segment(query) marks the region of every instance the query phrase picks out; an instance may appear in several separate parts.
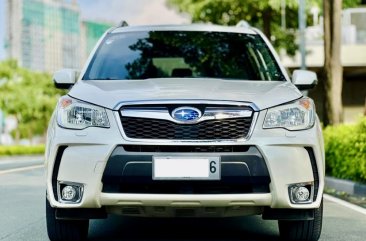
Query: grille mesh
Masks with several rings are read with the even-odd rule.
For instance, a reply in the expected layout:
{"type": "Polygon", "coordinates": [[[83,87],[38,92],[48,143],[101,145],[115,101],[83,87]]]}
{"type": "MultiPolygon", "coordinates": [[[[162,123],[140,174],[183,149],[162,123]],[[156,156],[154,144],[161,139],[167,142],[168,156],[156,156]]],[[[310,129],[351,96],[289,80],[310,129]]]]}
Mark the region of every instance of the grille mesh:
{"type": "Polygon", "coordinates": [[[177,124],[166,120],[142,118],[130,117],[123,117],[122,115],[121,120],[124,131],[127,137],[135,139],[156,139],[179,140],[225,140],[245,138],[249,132],[252,121],[252,117],[246,118],[225,119],[219,120],[212,120],[206,121],[196,124],[177,124]]]}

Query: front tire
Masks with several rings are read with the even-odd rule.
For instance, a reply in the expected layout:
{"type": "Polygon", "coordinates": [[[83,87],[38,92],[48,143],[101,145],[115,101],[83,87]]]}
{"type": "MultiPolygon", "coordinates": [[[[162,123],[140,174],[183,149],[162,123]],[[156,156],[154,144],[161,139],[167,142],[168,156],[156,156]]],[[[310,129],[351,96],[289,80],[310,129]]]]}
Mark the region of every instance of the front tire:
{"type": "Polygon", "coordinates": [[[299,221],[289,221],[279,220],[278,223],[280,234],[281,240],[294,241],[317,241],[320,237],[322,227],[323,211],[323,201],[319,208],[315,210],[314,215],[314,220],[307,221],[303,220],[299,221]]]}
{"type": "Polygon", "coordinates": [[[60,220],[56,218],[56,209],[52,207],[46,197],[46,216],[47,228],[48,236],[51,241],[79,241],[86,240],[88,235],[89,220],[60,220]]]}

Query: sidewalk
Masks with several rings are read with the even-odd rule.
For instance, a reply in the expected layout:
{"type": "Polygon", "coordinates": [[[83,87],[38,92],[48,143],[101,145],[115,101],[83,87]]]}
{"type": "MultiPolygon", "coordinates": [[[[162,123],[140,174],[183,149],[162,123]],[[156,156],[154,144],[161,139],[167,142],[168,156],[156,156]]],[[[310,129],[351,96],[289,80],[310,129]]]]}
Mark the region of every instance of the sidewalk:
{"type": "Polygon", "coordinates": [[[23,161],[27,160],[32,161],[40,160],[44,160],[44,155],[17,155],[13,156],[0,156],[0,162],[15,161],[20,160],[18,161],[23,161]]]}

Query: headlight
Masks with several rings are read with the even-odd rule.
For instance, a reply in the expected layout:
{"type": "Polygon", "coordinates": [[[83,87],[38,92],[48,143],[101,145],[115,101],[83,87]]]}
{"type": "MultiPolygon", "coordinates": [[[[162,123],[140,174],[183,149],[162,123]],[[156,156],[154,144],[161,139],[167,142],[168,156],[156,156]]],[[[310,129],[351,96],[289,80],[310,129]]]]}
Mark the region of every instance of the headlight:
{"type": "Polygon", "coordinates": [[[315,109],[314,104],[312,100],[308,98],[303,98],[294,102],[276,107],[269,109],[266,115],[263,126],[264,129],[273,128],[284,128],[290,130],[302,130],[310,128],[314,125],[315,115],[315,109]]]}
{"type": "Polygon", "coordinates": [[[109,123],[105,109],[101,107],[96,106],[79,101],[76,100],[69,97],[63,96],[60,100],[58,104],[57,117],[58,124],[62,127],[72,129],[84,129],[88,127],[100,127],[109,128],[109,123]]]}

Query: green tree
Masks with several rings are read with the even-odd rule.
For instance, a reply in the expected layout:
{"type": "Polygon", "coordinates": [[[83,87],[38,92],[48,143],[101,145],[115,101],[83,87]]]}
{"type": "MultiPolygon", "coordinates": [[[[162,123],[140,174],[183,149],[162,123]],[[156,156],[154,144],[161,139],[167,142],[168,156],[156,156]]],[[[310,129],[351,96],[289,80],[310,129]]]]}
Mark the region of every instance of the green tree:
{"type": "Polygon", "coordinates": [[[324,0],[324,55],[324,85],[326,90],[325,101],[325,114],[324,123],[325,125],[332,124],[340,124],[343,120],[342,90],[343,80],[343,68],[341,62],[341,18],[342,0],[324,0]]]}
{"type": "MultiPolygon", "coordinates": [[[[255,0],[248,1],[228,0],[168,0],[169,4],[174,7],[177,7],[179,11],[190,14],[193,22],[206,22],[224,25],[235,25],[241,20],[245,20],[253,26],[261,29],[264,33],[272,42],[277,49],[286,49],[288,54],[294,55],[298,48],[296,42],[296,31],[298,27],[298,0],[285,0],[286,4],[286,29],[281,28],[281,0],[271,0],[267,1],[255,0]]],[[[322,0],[306,0],[307,13],[312,7],[316,6],[321,9],[322,5],[322,0]]],[[[360,4],[360,0],[343,0],[344,7],[351,7],[360,4]]],[[[307,22],[311,24],[311,16],[308,14],[307,22]]]]}
{"type": "Polygon", "coordinates": [[[360,1],[342,0],[324,0],[323,3],[324,27],[324,65],[323,74],[325,90],[326,90],[325,97],[325,106],[324,125],[336,125],[343,122],[343,108],[342,99],[343,77],[343,68],[341,62],[341,25],[342,7],[353,7],[361,2],[360,1]]]}
{"type": "Polygon", "coordinates": [[[18,127],[14,134],[17,140],[20,138],[27,138],[32,139],[34,135],[43,135],[46,130],[48,122],[57,101],[57,99],[63,92],[54,88],[51,78],[48,74],[35,72],[19,67],[16,62],[17,61],[9,60],[0,63],[0,108],[8,115],[12,115],[18,120],[18,127]]]}
{"type": "MultiPolygon", "coordinates": [[[[287,0],[286,7],[286,30],[281,29],[281,1],[279,0],[264,1],[256,0],[248,1],[226,0],[169,0],[169,3],[174,6],[177,6],[180,11],[189,13],[192,17],[192,22],[207,22],[224,25],[235,25],[241,20],[245,20],[253,26],[263,30],[264,34],[272,41],[277,48],[285,48],[290,55],[294,55],[297,48],[295,41],[295,30],[297,27],[297,9],[298,7],[297,0],[287,0]]],[[[314,0],[309,1],[314,3],[314,0]]]]}

